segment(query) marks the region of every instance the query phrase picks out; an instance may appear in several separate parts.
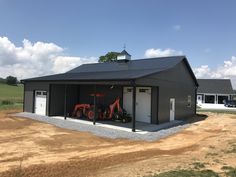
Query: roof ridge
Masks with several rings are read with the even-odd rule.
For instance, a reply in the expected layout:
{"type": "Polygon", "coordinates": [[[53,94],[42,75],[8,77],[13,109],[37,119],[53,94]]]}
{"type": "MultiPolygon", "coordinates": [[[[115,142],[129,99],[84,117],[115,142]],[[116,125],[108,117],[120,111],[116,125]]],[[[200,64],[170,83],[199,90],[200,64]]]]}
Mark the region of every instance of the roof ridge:
{"type": "MultiPolygon", "coordinates": [[[[131,70],[127,69],[119,70],[115,70],[101,71],[82,71],[78,73],[87,73],[87,72],[92,73],[99,73],[104,72],[102,73],[107,72],[113,72],[128,71],[140,71],[151,70],[155,70],[159,68],[157,67],[155,68],[153,68],[149,69],[151,68],[141,69],[133,69],[131,70]]],[[[65,74],[69,74],[74,73],[72,74],[77,74],[77,73],[69,72],[65,72],[65,74]]],[[[165,67],[164,69],[168,68],[169,67],[165,67]]]]}
{"type": "MultiPolygon", "coordinates": [[[[139,58],[130,60],[129,62],[138,61],[148,60],[161,59],[171,58],[175,58],[179,57],[186,58],[186,56],[184,55],[177,55],[173,56],[169,56],[159,57],[143,58],[139,58]]],[[[111,61],[109,62],[103,62],[99,63],[101,62],[93,63],[86,63],[79,66],[86,65],[90,65],[103,64],[118,63],[115,61],[111,61]]]]}

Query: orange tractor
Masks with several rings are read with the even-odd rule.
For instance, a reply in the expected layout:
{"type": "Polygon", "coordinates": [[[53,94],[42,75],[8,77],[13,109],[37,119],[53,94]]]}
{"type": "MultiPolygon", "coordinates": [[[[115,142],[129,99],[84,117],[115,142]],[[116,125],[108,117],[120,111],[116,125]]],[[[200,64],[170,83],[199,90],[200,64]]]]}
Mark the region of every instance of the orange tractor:
{"type": "MultiPolygon", "coordinates": [[[[119,121],[124,123],[132,121],[131,120],[131,118],[124,109],[121,108],[120,103],[120,99],[118,96],[115,101],[106,108],[100,105],[97,106],[97,116],[99,120],[112,120],[119,121]]],[[[84,117],[90,120],[93,120],[95,115],[94,110],[94,105],[86,104],[77,104],[76,106],[75,104],[74,110],[72,114],[73,117],[80,118],[84,117]]],[[[103,96],[105,95],[99,95],[96,94],[97,97],[103,96]]]]}

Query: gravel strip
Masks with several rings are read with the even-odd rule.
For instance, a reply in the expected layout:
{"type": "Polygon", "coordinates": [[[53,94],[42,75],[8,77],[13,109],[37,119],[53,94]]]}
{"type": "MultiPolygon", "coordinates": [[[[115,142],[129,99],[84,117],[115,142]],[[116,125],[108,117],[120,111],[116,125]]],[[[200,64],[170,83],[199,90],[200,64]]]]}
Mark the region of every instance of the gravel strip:
{"type": "Polygon", "coordinates": [[[90,132],[98,136],[115,139],[118,138],[122,138],[134,140],[155,141],[168,136],[176,133],[180,131],[185,128],[189,127],[190,125],[180,121],[174,125],[172,124],[168,124],[164,127],[161,128],[165,128],[157,131],[149,132],[143,134],[136,132],[131,132],[109,128],[87,124],[80,123],[78,122],[72,121],[69,119],[66,120],[44,116],[38,115],[31,113],[21,112],[23,113],[12,114],[15,116],[21,117],[28,118],[39,121],[48,123],[62,128],[79,131],[86,132],[90,132]]]}

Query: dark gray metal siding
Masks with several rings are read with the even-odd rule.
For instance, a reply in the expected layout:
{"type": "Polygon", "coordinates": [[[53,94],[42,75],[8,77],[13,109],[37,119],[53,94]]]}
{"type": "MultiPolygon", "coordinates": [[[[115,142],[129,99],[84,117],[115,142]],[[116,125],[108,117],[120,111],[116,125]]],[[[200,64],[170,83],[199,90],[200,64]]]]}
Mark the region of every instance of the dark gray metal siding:
{"type": "Polygon", "coordinates": [[[64,94],[65,86],[63,85],[51,85],[51,89],[50,104],[50,110],[49,115],[52,116],[64,115],[64,94]]]}
{"type": "Polygon", "coordinates": [[[151,98],[151,123],[154,124],[158,124],[158,107],[159,101],[158,96],[159,98],[159,88],[157,87],[152,87],[151,98]]]}
{"type": "Polygon", "coordinates": [[[48,102],[49,104],[49,83],[43,82],[38,83],[40,82],[26,82],[24,85],[25,89],[24,100],[24,112],[34,112],[34,94],[35,90],[47,91],[47,97],[46,114],[48,115],[49,106],[48,102]]]}
{"type": "Polygon", "coordinates": [[[72,111],[73,113],[74,106],[78,103],[79,97],[79,89],[80,91],[79,87],[81,86],[77,85],[68,85],[67,88],[67,114],[71,115],[72,111]]]}
{"type": "MultiPolygon", "coordinates": [[[[158,122],[160,123],[167,122],[169,121],[170,113],[170,98],[175,98],[175,119],[182,119],[191,116],[195,114],[195,84],[186,66],[183,62],[181,62],[173,68],[169,70],[156,74],[151,75],[137,80],[136,83],[140,85],[154,85],[159,87],[159,95],[158,118],[158,122]],[[189,94],[191,97],[191,107],[187,107],[187,98],[189,94]]],[[[155,108],[155,105],[151,106],[155,108]]],[[[153,102],[154,104],[154,99],[153,102]]]]}
{"type": "MultiPolygon", "coordinates": [[[[50,111],[49,115],[52,116],[63,116],[64,114],[65,93],[65,85],[59,84],[52,84],[51,87],[50,107],[50,111]]],[[[79,86],[77,85],[67,85],[66,98],[67,96],[66,103],[66,111],[70,116],[73,111],[75,105],[78,101],[79,97],[78,96],[79,86]]]]}
{"type": "MultiPolygon", "coordinates": [[[[113,86],[113,88],[112,89],[110,84],[110,86],[102,85],[104,86],[98,85],[100,86],[96,86],[96,89],[98,93],[103,93],[106,95],[103,97],[101,97],[97,99],[97,103],[100,104],[105,105],[103,106],[108,106],[115,101],[116,98],[119,97],[122,99],[122,90],[122,86],[113,86]]],[[[89,95],[92,93],[94,93],[94,86],[92,85],[82,85],[80,86],[79,103],[86,103],[93,104],[93,97],[89,95]]],[[[122,100],[121,100],[120,104],[122,105],[122,100]]]]}

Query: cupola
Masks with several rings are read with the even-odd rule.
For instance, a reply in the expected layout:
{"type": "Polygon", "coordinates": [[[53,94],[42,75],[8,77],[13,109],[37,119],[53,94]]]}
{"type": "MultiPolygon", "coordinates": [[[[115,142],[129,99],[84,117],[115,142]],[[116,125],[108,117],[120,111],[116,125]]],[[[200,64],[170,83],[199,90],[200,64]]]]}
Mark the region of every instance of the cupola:
{"type": "Polygon", "coordinates": [[[125,49],[117,56],[117,60],[124,60],[128,61],[131,60],[131,56],[125,49]]]}

